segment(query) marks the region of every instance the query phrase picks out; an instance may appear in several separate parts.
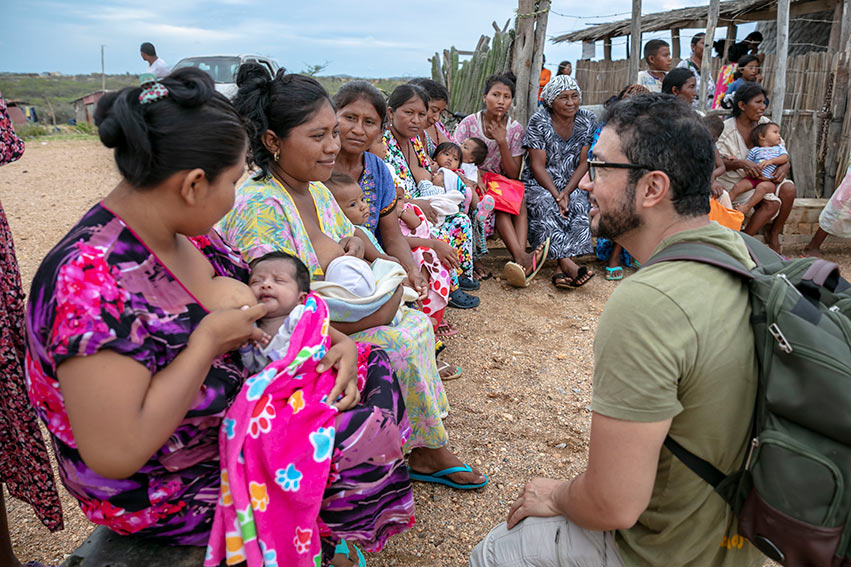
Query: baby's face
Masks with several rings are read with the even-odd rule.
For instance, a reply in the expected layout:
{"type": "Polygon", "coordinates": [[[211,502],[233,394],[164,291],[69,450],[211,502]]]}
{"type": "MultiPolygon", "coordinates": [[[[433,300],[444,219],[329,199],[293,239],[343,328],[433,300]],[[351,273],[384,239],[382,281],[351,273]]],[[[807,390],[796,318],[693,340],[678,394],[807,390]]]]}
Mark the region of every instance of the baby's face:
{"type": "Polygon", "coordinates": [[[781,138],[780,129],[777,125],[768,126],[766,130],[761,137],[761,147],[769,147],[776,146],[781,144],[781,138]]]}
{"type": "Polygon", "coordinates": [[[458,169],[460,165],[460,160],[457,152],[453,149],[446,149],[437,154],[434,159],[439,166],[452,170],[458,169]]]}
{"type": "Polygon", "coordinates": [[[300,303],[306,294],[300,291],[296,279],[295,267],[291,261],[285,259],[273,258],[259,263],[254,266],[249,281],[249,286],[259,303],[266,305],[267,309],[266,317],[278,317],[288,315],[296,305],[300,303]]]}
{"type": "Polygon", "coordinates": [[[335,198],[347,218],[355,225],[364,225],[367,221],[369,217],[369,206],[364,197],[361,189],[359,185],[353,183],[338,189],[336,193],[335,198]]]}
{"type": "Polygon", "coordinates": [[[475,159],[473,155],[475,144],[469,138],[463,142],[461,146],[462,154],[462,163],[474,163],[475,159]]]}

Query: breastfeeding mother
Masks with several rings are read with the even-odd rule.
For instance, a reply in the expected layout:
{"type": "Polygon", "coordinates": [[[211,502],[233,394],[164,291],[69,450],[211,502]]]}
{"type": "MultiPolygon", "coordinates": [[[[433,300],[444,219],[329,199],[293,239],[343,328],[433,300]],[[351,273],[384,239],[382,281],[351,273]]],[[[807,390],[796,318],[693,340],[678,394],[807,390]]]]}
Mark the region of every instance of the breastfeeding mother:
{"type": "Polygon", "coordinates": [[[597,122],[593,112],[579,108],[581,101],[581,90],[573,78],[567,75],[557,75],[543,89],[541,95],[543,107],[530,118],[523,144],[530,151],[522,177],[526,188],[526,197],[529,219],[529,239],[532,246],[537,246],[550,237],[549,258],[557,261],[557,267],[551,281],[559,288],[578,287],[586,283],[594,275],[584,266],[580,267],[570,257],[592,253],[589,217],[590,204],[587,192],[578,189],[578,184],[588,170],[587,157],[597,122]]]}
{"type": "MultiPolygon", "coordinates": [[[[515,79],[512,73],[491,75],[486,81],[483,91],[484,109],[463,119],[454,132],[456,143],[461,144],[468,138],[479,138],[487,144],[488,154],[480,168],[513,179],[520,179],[523,152],[522,142],[524,135],[524,127],[507,115],[515,93],[515,79]]],[[[492,234],[495,226],[515,262],[523,269],[528,283],[535,274],[545,259],[545,246],[541,246],[532,253],[526,251],[528,231],[528,218],[524,200],[518,215],[497,211],[490,218],[492,223],[485,227],[485,236],[492,234]]],[[[488,277],[487,269],[477,261],[476,270],[480,277],[488,277]]]]}
{"type": "MultiPolygon", "coordinates": [[[[394,89],[388,101],[389,124],[380,141],[373,145],[373,151],[389,165],[398,190],[420,207],[432,223],[432,236],[446,242],[457,252],[460,268],[454,272],[450,270],[453,290],[449,296],[449,305],[458,308],[476,308],[479,303],[479,298],[466,294],[463,290],[476,290],[481,286],[472,279],[473,271],[473,236],[470,218],[462,212],[446,216],[442,223],[436,224],[437,216],[428,201],[418,199],[431,190],[432,173],[429,168],[431,163],[425,147],[419,138],[427,121],[429,98],[424,89],[412,84],[403,84],[394,89]]],[[[440,258],[444,264],[452,263],[440,258]]]]}
{"type": "MultiPolygon", "coordinates": [[[[27,313],[29,398],[49,431],[63,482],[89,519],[121,534],[133,534],[171,545],[207,545],[220,488],[219,431],[224,417],[247,376],[236,348],[262,334],[254,323],[267,312],[264,304],[240,309],[222,289],[240,289],[254,299],[242,280],[247,280],[248,268],[211,228],[233,205],[234,187],[244,173],[247,141],[244,124],[230,102],[215,90],[212,80],[202,71],[186,67],[144,89],[129,88],[103,96],[95,116],[102,142],[113,149],[122,180],[101,203],[95,205],[46,256],[34,278],[27,313]]],[[[355,345],[347,339],[337,341],[320,365],[339,364],[338,388],[352,383],[357,357],[355,345]]],[[[335,445],[354,442],[356,451],[370,450],[354,418],[362,405],[338,415],[335,445]]],[[[371,509],[362,501],[350,507],[350,514],[320,515],[335,534],[341,519],[360,529],[368,523],[379,527],[382,523],[362,513],[371,509]]],[[[371,376],[393,385],[396,401],[400,396],[386,355],[375,349],[369,359],[368,385],[371,376]]],[[[353,496],[352,483],[385,492],[388,478],[377,479],[374,469],[341,487],[333,482],[325,492],[336,497],[342,488],[353,496]]],[[[349,409],[356,400],[340,401],[337,409],[349,409]]],[[[371,391],[364,393],[368,405],[377,406],[371,391]]],[[[399,496],[398,484],[386,493],[399,496]]],[[[324,556],[331,559],[333,544],[324,556]]],[[[383,445],[371,450],[386,452],[383,445]]]]}
{"type": "MultiPolygon", "coordinates": [[[[250,127],[250,159],[260,172],[238,189],[234,207],[220,225],[229,241],[238,247],[248,261],[274,250],[286,251],[297,256],[307,265],[312,277],[320,277],[330,261],[345,253],[340,241],[347,241],[355,230],[321,181],[330,178],[340,146],[335,110],[325,90],[314,80],[305,76],[279,74],[272,80],[259,65],[246,64],[240,68],[237,79],[239,90],[233,102],[250,127]]],[[[374,314],[356,323],[334,323],[336,327],[356,340],[381,346],[387,353],[403,391],[413,433],[405,447],[413,479],[446,483],[459,488],[484,487],[488,478],[465,466],[447,447],[448,437],[442,421],[449,409],[442,383],[438,376],[434,352],[434,335],[428,316],[404,307],[402,319],[394,326],[390,326],[402,296],[398,293],[374,314]]]]}

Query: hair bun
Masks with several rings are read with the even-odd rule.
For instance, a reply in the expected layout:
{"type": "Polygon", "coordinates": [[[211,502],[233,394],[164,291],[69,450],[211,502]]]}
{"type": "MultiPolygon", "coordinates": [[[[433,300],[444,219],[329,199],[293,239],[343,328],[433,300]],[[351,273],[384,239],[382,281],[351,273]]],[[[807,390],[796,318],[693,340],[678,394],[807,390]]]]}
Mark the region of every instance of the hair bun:
{"type": "Polygon", "coordinates": [[[117,100],[122,93],[118,92],[106,93],[98,102],[95,111],[94,121],[98,129],[99,138],[106,147],[111,148],[115,148],[124,143],[125,139],[124,130],[119,120],[115,117],[114,108],[117,100]]]}
{"type": "Polygon", "coordinates": [[[238,69],[236,79],[236,84],[240,89],[244,87],[259,88],[268,88],[271,81],[268,71],[261,64],[254,62],[250,62],[241,64],[238,69]]]}
{"type": "Polygon", "coordinates": [[[508,70],[502,74],[503,77],[515,83],[516,83],[517,79],[515,74],[512,71],[508,70]]]}
{"type": "Polygon", "coordinates": [[[215,85],[211,77],[205,72],[199,69],[191,67],[179,69],[160,81],[169,91],[168,97],[181,106],[191,108],[198,107],[210,101],[215,93],[215,85]]]}

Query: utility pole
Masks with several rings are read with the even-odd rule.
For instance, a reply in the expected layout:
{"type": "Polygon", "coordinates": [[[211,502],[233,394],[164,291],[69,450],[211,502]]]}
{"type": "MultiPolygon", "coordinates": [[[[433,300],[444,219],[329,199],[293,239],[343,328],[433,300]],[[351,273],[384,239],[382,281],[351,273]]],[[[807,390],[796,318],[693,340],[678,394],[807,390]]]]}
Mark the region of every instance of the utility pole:
{"type": "Polygon", "coordinates": [[[640,54],[642,44],[641,37],[641,0],[632,0],[632,17],[630,37],[629,68],[629,84],[636,83],[639,70],[640,54]]]}
{"type": "Polygon", "coordinates": [[[102,83],[102,87],[101,91],[105,93],[105,74],[104,53],[104,49],[105,45],[101,43],[100,47],[101,51],[102,83]]]}
{"type": "MultiPolygon", "coordinates": [[[[698,108],[703,111],[707,110],[708,87],[712,77],[711,68],[712,49],[717,22],[720,11],[720,4],[719,0],[710,0],[709,12],[707,19],[707,26],[704,38],[704,47],[701,65],[701,76],[698,108]]],[[[721,55],[723,60],[724,54],[721,55]]]]}

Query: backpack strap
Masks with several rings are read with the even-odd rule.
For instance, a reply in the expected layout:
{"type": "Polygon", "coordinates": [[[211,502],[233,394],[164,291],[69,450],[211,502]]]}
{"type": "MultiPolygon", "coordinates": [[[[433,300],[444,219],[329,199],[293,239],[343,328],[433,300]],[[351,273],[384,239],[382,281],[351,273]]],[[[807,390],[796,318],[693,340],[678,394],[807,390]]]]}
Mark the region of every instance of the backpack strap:
{"type": "Polygon", "coordinates": [[[738,275],[746,280],[752,280],[754,277],[746,266],[721,249],[706,243],[696,242],[680,242],[667,247],[652,257],[643,267],[667,261],[691,261],[715,266],[738,275]]]}
{"type": "Polygon", "coordinates": [[[669,435],[667,435],[664,442],[664,446],[668,448],[674,456],[680,459],[684,464],[701,478],[715,488],[726,478],[726,475],[707,461],[697,456],[693,453],[683,447],[669,435]]]}

